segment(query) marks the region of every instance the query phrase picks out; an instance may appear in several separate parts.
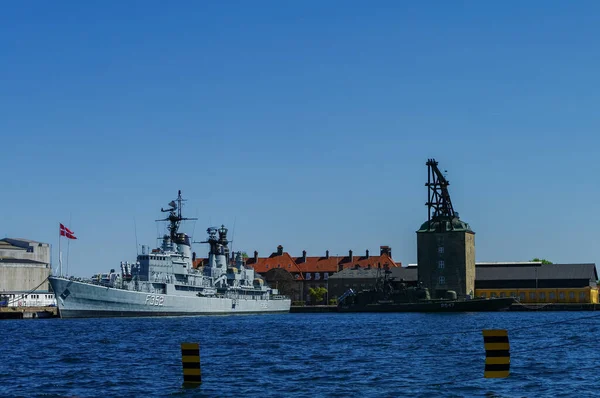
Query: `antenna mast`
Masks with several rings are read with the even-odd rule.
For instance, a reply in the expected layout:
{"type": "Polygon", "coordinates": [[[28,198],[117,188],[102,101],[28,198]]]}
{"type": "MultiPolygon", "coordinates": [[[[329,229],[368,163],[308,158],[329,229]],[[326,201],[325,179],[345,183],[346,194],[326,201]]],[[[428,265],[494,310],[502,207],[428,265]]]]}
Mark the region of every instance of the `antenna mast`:
{"type": "Polygon", "coordinates": [[[136,256],[139,255],[139,247],[137,233],[137,227],[135,217],[133,218],[134,224],[135,237],[136,243],[136,256]]]}
{"type": "Polygon", "coordinates": [[[170,237],[172,241],[175,241],[181,222],[185,220],[197,220],[197,218],[188,218],[182,217],[182,210],[183,202],[187,200],[182,198],[181,191],[179,189],[177,198],[169,203],[170,208],[166,209],[161,208],[161,212],[169,212],[169,217],[155,221],[168,221],[169,223],[168,229],[170,233],[170,237]]]}

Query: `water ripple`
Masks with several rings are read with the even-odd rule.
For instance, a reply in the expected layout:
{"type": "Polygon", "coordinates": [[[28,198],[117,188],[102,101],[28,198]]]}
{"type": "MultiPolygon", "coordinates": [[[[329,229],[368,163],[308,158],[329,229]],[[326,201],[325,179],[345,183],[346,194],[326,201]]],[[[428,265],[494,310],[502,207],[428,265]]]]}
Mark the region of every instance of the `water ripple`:
{"type": "Polygon", "coordinates": [[[147,319],[33,320],[7,320],[2,322],[4,336],[11,336],[11,343],[3,345],[0,366],[0,397],[119,397],[123,396],[164,397],[233,397],[246,396],[269,397],[345,397],[352,396],[379,397],[418,396],[469,397],[514,397],[595,396],[595,334],[600,328],[600,318],[548,326],[542,324],[578,317],[577,313],[518,313],[437,314],[296,314],[257,316],[171,318],[147,319]],[[483,379],[484,355],[481,329],[485,328],[508,328],[511,345],[511,376],[507,379],[483,379]],[[179,344],[186,341],[201,342],[203,385],[195,389],[182,389],[181,354],[179,344]]]}

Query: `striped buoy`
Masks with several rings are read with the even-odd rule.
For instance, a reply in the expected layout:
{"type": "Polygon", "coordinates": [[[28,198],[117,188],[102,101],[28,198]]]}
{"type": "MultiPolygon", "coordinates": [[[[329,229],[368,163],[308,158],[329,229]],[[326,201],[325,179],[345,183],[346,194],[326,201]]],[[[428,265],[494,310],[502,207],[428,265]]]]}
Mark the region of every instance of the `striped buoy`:
{"type": "Polygon", "coordinates": [[[490,330],[483,330],[484,345],[486,352],[486,357],[484,375],[485,378],[505,378],[509,376],[510,370],[510,348],[507,330],[494,329],[490,330]]]}
{"type": "Polygon", "coordinates": [[[200,360],[199,343],[181,343],[182,360],[183,370],[183,387],[198,387],[201,383],[201,371],[200,360]]]}

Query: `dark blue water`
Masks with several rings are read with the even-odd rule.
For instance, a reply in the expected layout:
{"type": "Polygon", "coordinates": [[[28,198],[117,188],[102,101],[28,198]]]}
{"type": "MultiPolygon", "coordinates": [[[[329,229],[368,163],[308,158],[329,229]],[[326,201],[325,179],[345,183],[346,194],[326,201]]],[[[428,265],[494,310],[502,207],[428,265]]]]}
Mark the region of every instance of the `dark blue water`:
{"type": "Polygon", "coordinates": [[[507,396],[598,396],[598,356],[596,337],[600,330],[600,314],[584,312],[425,314],[297,314],[144,319],[20,320],[0,322],[2,333],[0,363],[0,397],[109,396],[303,397],[476,396],[494,397],[507,396]],[[511,347],[511,376],[506,379],[483,379],[484,352],[481,332],[483,328],[508,328],[511,347]],[[181,342],[201,342],[203,385],[195,390],[182,390],[181,342]],[[583,317],[587,318],[576,322],[561,322],[583,317]]]}

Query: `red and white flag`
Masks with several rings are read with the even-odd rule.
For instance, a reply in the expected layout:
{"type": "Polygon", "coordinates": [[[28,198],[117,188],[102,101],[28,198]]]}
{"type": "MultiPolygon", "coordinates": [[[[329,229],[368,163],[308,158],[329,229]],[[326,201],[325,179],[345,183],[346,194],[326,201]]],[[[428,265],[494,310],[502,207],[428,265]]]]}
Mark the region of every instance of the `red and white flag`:
{"type": "Polygon", "coordinates": [[[63,236],[64,236],[69,239],[77,239],[77,238],[71,230],[70,230],[62,224],[60,224],[60,235],[63,236]]]}

